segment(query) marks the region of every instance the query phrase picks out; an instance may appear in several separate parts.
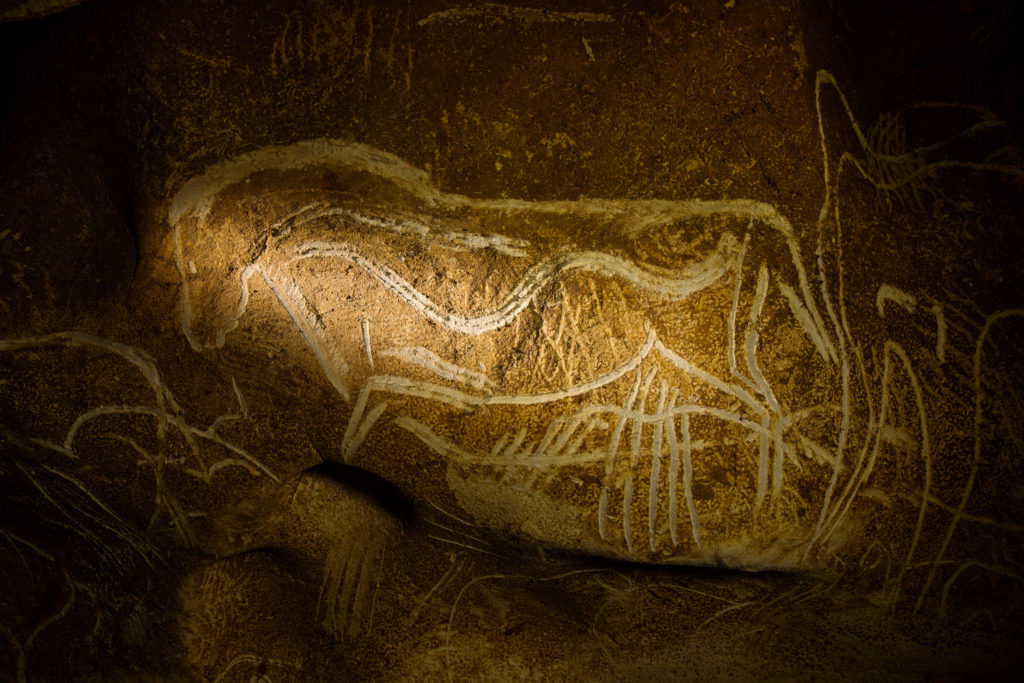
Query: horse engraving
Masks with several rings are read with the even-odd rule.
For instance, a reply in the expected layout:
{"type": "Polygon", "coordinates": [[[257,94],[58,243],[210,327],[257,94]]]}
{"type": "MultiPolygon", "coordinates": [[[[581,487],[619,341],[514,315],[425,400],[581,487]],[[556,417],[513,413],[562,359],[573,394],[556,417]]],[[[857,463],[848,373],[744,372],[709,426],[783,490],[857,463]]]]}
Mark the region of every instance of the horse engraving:
{"type": "MultiPolygon", "coordinates": [[[[182,287],[182,329],[196,351],[227,348],[259,330],[258,296],[264,316],[285,314],[295,334],[281,341],[296,362],[314,362],[347,408],[337,419],[346,427],[334,457],[386,477],[410,492],[427,491],[460,508],[479,524],[542,544],[630,560],[754,568],[803,566],[834,554],[871,523],[878,504],[893,505],[884,480],[913,480],[914,507],[904,513],[915,529],[900,551],[910,566],[936,495],[934,471],[937,437],[933,404],[954,346],[975,343],[972,391],[981,403],[985,338],[1022,314],[1005,308],[964,326],[955,344],[951,307],[888,281],[867,283],[846,273],[840,181],[899,196],[927,197],[930,179],[964,169],[1016,178],[1020,172],[999,164],[949,158],[960,133],[915,152],[878,151],[857,124],[833,78],[821,71],[816,90],[826,192],[817,225],[798,230],[776,206],[753,199],[536,201],[472,198],[439,190],[422,170],[368,145],[323,139],[263,149],[214,166],[181,187],[169,211],[182,287]],[[891,334],[901,314],[925,319],[911,349],[891,334]],[[825,108],[840,112],[837,132],[824,124],[825,108]]],[[[961,518],[969,487],[960,504],[946,503],[961,518]]]]}

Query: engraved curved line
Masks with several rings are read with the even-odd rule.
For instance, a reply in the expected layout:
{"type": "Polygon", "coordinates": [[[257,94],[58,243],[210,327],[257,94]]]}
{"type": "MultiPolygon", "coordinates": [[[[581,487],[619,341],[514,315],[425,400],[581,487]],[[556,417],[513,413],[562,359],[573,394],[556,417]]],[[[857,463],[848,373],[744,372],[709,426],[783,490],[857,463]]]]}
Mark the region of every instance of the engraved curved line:
{"type": "Polygon", "coordinates": [[[171,224],[177,224],[185,212],[192,212],[200,222],[208,217],[216,194],[230,185],[243,181],[247,176],[264,169],[297,170],[318,164],[341,163],[352,168],[387,178],[401,188],[429,202],[444,205],[451,203],[452,195],[446,195],[435,188],[426,172],[410,165],[398,157],[368,145],[341,140],[320,138],[291,144],[265,147],[210,166],[203,174],[184,183],[173,199],[168,213],[171,224]]]}
{"type": "MultiPolygon", "coordinates": [[[[183,417],[176,415],[169,415],[165,418],[168,425],[176,428],[189,445],[194,455],[199,456],[198,447],[195,441],[196,436],[218,445],[241,457],[242,461],[236,460],[231,461],[244,467],[254,474],[257,469],[275,481],[281,481],[263,463],[243,449],[223,439],[212,429],[200,429],[188,424],[183,417]]],[[[88,422],[97,417],[105,415],[131,414],[148,415],[160,420],[162,415],[160,410],[151,406],[108,405],[94,408],[79,416],[68,430],[62,452],[72,452],[73,444],[79,430],[88,422]]],[[[188,474],[196,474],[206,481],[217,466],[217,462],[205,471],[185,470],[188,474]]]]}
{"type": "Polygon", "coordinates": [[[984,345],[993,326],[1006,319],[1014,317],[1024,317],[1024,309],[1007,309],[999,311],[988,316],[976,343],[973,364],[975,404],[973,432],[974,444],[971,469],[961,497],[939,550],[930,568],[924,585],[918,597],[914,610],[916,613],[920,608],[935,576],[937,570],[944,557],[959,521],[963,515],[974,485],[981,460],[983,409],[984,393],[982,389],[982,354],[984,345]]]}
{"type": "Polygon", "coordinates": [[[526,249],[531,246],[530,241],[493,234],[481,235],[473,233],[448,231],[438,232],[429,225],[415,218],[403,217],[398,219],[366,214],[335,206],[324,208],[322,203],[315,202],[290,213],[270,226],[271,245],[277,246],[294,228],[303,226],[316,220],[337,217],[347,218],[369,227],[381,229],[400,235],[413,235],[452,251],[464,251],[490,249],[515,258],[522,258],[528,256],[526,249]]]}
{"type": "Polygon", "coordinates": [[[754,302],[751,308],[747,334],[745,340],[745,355],[748,368],[759,391],[765,398],[772,411],[777,415],[781,414],[781,408],[773,392],[759,367],[756,357],[756,350],[759,338],[758,325],[767,293],[768,283],[768,272],[767,267],[763,262],[759,270],[754,302]]]}
{"type": "MultiPolygon", "coordinates": [[[[832,203],[838,184],[833,185],[821,103],[821,94],[825,85],[830,85],[838,97],[846,116],[863,152],[873,159],[884,162],[897,163],[920,158],[922,153],[934,150],[955,140],[957,136],[953,136],[928,146],[896,155],[881,154],[872,149],[870,143],[860,127],[845,96],[833,75],[826,70],[819,70],[816,75],[815,92],[815,101],[822,155],[824,162],[824,174],[825,196],[819,221],[823,220],[832,203]]],[[[879,183],[866,172],[856,159],[850,158],[867,181],[879,189],[897,189],[910,183],[913,179],[931,169],[938,168],[955,168],[1002,173],[1022,177],[1024,173],[1021,169],[1006,165],[953,161],[934,162],[920,166],[911,173],[892,183],[879,183]]]]}
{"type": "Polygon", "coordinates": [[[1010,578],[1020,583],[1024,584],[1024,576],[1007,568],[974,560],[968,560],[962,564],[951,576],[945,583],[942,590],[940,602],[939,619],[941,621],[945,619],[947,613],[949,593],[953,585],[963,572],[968,568],[975,567],[1010,578]]]}
{"type": "Polygon", "coordinates": [[[365,354],[370,371],[372,372],[374,368],[373,356],[372,352],[370,336],[369,321],[364,317],[360,318],[361,337],[365,354]]]}
{"type": "Polygon", "coordinates": [[[399,234],[413,234],[440,244],[451,250],[457,251],[461,248],[472,250],[490,249],[515,258],[523,258],[529,255],[525,249],[532,245],[528,240],[512,238],[501,235],[478,235],[473,233],[443,232],[437,233],[429,226],[416,219],[395,220],[384,217],[369,216],[354,211],[342,209],[330,209],[310,216],[304,223],[318,218],[339,215],[346,216],[367,226],[386,229],[399,234]]]}
{"type": "MultiPolygon", "coordinates": [[[[842,333],[838,333],[841,380],[841,419],[840,430],[835,451],[835,462],[822,503],[814,531],[805,548],[802,558],[806,558],[818,541],[837,485],[843,461],[850,420],[849,391],[849,364],[846,353],[846,336],[842,333]]],[[[819,252],[818,256],[819,272],[823,274],[820,288],[827,312],[834,325],[834,329],[841,329],[827,290],[823,255],[819,252]]]]}
{"type": "MultiPolygon", "coordinates": [[[[699,518],[696,509],[692,491],[692,479],[693,475],[692,458],[692,448],[689,421],[689,417],[692,411],[682,412],[680,423],[682,438],[683,489],[691,524],[691,532],[697,548],[701,548],[701,538],[699,518]]],[[[672,441],[674,441],[675,420],[670,420],[670,428],[673,433],[672,441]]],[[[673,490],[673,499],[677,496],[677,491],[673,490]]]]}
{"type": "MultiPolygon", "coordinates": [[[[923,174],[934,169],[951,168],[1000,173],[1020,177],[1024,174],[1020,169],[994,164],[952,161],[944,161],[927,164],[919,164],[910,172],[891,182],[881,182],[870,174],[852,154],[844,152],[840,155],[835,179],[832,178],[832,171],[821,101],[824,85],[830,85],[837,95],[861,147],[871,160],[895,163],[911,160],[920,160],[923,152],[935,150],[953,140],[956,136],[939,142],[934,145],[898,155],[884,155],[872,150],[870,144],[857,123],[847,100],[832,75],[826,71],[822,70],[817,73],[815,88],[815,101],[823,162],[825,196],[819,216],[819,226],[823,226],[830,208],[834,207],[837,230],[840,230],[841,223],[837,198],[838,192],[838,179],[845,162],[851,164],[862,177],[878,189],[897,189],[907,185],[923,174]]],[[[848,384],[848,367],[843,367],[844,415],[834,474],[826,493],[826,500],[819,518],[819,525],[805,554],[810,550],[818,536],[828,503],[836,484],[848,423],[846,412],[848,384]]],[[[842,326],[848,337],[850,332],[846,322],[842,269],[840,264],[839,272],[840,302],[842,326]]],[[[825,270],[821,259],[823,232],[819,232],[819,270],[825,283],[825,270]]],[[[831,309],[827,292],[823,284],[822,293],[827,306],[831,309]]],[[[937,346],[937,356],[939,348],[944,352],[944,346],[937,346]]],[[[837,240],[841,246],[841,235],[837,240]]]]}
{"type": "Polygon", "coordinates": [[[733,396],[748,406],[751,410],[760,415],[765,413],[766,409],[762,403],[741,387],[726,382],[692,364],[673,351],[664,346],[660,339],[655,339],[654,348],[666,359],[691,376],[695,377],[724,393],[733,396]]]}
{"type": "Polygon", "coordinates": [[[364,438],[368,431],[360,426],[370,394],[375,391],[387,392],[441,402],[460,410],[468,410],[473,406],[494,405],[534,405],[552,402],[586,393],[612,382],[638,367],[651,351],[656,339],[655,333],[651,331],[646,342],[634,358],[608,373],[569,389],[537,394],[505,395],[487,395],[479,396],[428,382],[392,375],[375,375],[370,377],[363,386],[350,418],[342,443],[343,458],[347,461],[354,456],[363,441],[357,437],[360,433],[364,438]]]}
{"type": "Polygon", "coordinates": [[[379,357],[393,357],[419,366],[442,378],[457,383],[464,384],[479,391],[497,391],[498,385],[486,375],[443,360],[432,351],[422,346],[408,346],[397,349],[388,349],[377,352],[379,357]]]}
{"type": "MultiPolygon", "coordinates": [[[[639,368],[637,368],[635,380],[630,391],[625,398],[621,411],[617,413],[618,417],[615,428],[610,439],[607,454],[605,476],[605,487],[609,487],[620,439],[629,415],[636,400],[641,384],[642,376],[639,368]]],[[[640,415],[642,411],[634,414],[640,415]]]]}
{"type": "Polygon", "coordinates": [[[885,310],[884,306],[885,302],[890,301],[900,306],[909,313],[915,313],[917,305],[917,299],[911,294],[901,289],[887,283],[883,283],[878,289],[876,296],[876,308],[880,317],[885,317],[885,310]]]}
{"type": "MultiPolygon", "coordinates": [[[[838,198],[839,178],[846,164],[852,165],[858,174],[877,189],[895,189],[908,185],[921,175],[933,169],[952,168],[1008,174],[1018,178],[1024,175],[1019,169],[993,164],[956,161],[943,161],[926,164],[918,164],[909,172],[894,180],[882,181],[875,177],[849,152],[840,153],[834,180],[821,108],[821,95],[824,85],[831,85],[839,99],[863,152],[867,153],[869,166],[874,160],[895,163],[914,159],[920,162],[922,152],[935,150],[954,140],[957,136],[943,140],[930,146],[899,155],[885,155],[873,150],[856,121],[845,97],[832,76],[828,72],[820,71],[817,76],[815,93],[819,132],[824,163],[825,197],[819,217],[819,226],[824,223],[830,208],[834,208],[837,239],[840,251],[837,261],[841,262],[841,222],[838,198]]],[[[916,305],[916,301],[909,295],[888,285],[883,285],[876,300],[880,315],[884,315],[883,301],[891,299],[911,311],[916,305]]],[[[842,325],[847,337],[851,338],[846,320],[845,298],[842,293],[843,275],[840,263],[839,274],[839,296],[842,325]]],[[[944,318],[936,314],[937,336],[944,337],[944,318]]],[[[936,343],[936,354],[942,362],[945,352],[945,339],[936,343]]],[[[844,367],[844,403],[846,403],[848,369],[844,367]]],[[[834,476],[826,496],[830,497],[835,481],[834,476]]],[[[819,246],[819,269],[824,275],[824,269],[821,263],[819,246]]],[[[863,359],[858,352],[858,362],[863,366],[863,359]]],[[[827,292],[823,289],[823,294],[828,305],[827,292]]],[[[844,415],[843,436],[847,421],[844,415]]],[[[838,504],[831,517],[840,509],[838,504]]],[[[849,500],[842,508],[849,507],[849,500]]],[[[841,447],[836,453],[841,456],[841,447]]],[[[858,460],[858,470],[862,461],[858,460]]]]}
{"type": "Polygon", "coordinates": [[[163,438],[168,422],[168,409],[179,415],[182,412],[171,391],[164,383],[154,360],[145,351],[116,342],[84,333],[72,332],[55,333],[42,336],[0,340],[0,351],[15,351],[42,346],[93,347],[111,352],[125,359],[139,370],[152,388],[157,405],[155,413],[158,420],[158,437],[163,438]]]}
{"type": "MultiPolygon", "coordinates": [[[[916,551],[923,528],[929,498],[931,494],[932,468],[928,425],[922,390],[917,376],[903,347],[895,342],[887,341],[883,347],[888,365],[890,352],[899,358],[909,379],[914,396],[921,434],[921,458],[924,464],[924,474],[923,495],[914,532],[906,558],[893,584],[889,600],[891,604],[895,603],[899,587],[916,551]]],[[[876,454],[880,443],[876,440],[875,449],[876,454]]],[[[833,524],[833,529],[838,524],[839,516],[833,524]]],[[[881,412],[881,420],[885,420],[885,413],[881,412]]],[[[862,483],[867,481],[865,476],[862,483]]],[[[879,429],[879,435],[883,432],[879,429]]]]}
{"type": "Polygon", "coordinates": [[[736,322],[739,306],[740,292],[742,288],[742,271],[745,255],[750,239],[749,231],[745,236],[734,266],[735,278],[735,283],[729,323],[727,331],[728,357],[731,374],[754,391],[758,390],[757,386],[748,378],[739,371],[736,359],[736,322]]]}
{"type": "MultiPolygon", "coordinates": [[[[766,410],[742,390],[727,384],[707,373],[699,370],[663,346],[652,330],[645,344],[633,358],[615,369],[588,382],[582,383],[569,389],[533,394],[476,396],[459,390],[401,376],[387,375],[376,375],[369,378],[364,385],[355,406],[343,439],[342,452],[346,461],[355,455],[362,442],[356,435],[365,435],[369,431],[360,427],[371,392],[380,391],[441,402],[460,410],[469,410],[473,407],[489,405],[516,405],[520,406],[544,404],[587,393],[616,380],[638,367],[654,347],[669,360],[693,375],[703,379],[716,388],[745,402],[767,421],[766,410]]],[[[647,419],[647,414],[641,412],[633,413],[626,411],[629,419],[647,419]]],[[[708,408],[709,414],[736,415],[727,411],[708,408]]],[[[753,423],[737,415],[736,422],[750,428],[753,423]]],[[[611,410],[623,410],[617,406],[611,410]]]]}
{"type": "Polygon", "coordinates": [[[674,417],[666,425],[666,432],[670,454],[670,462],[668,482],[669,493],[669,506],[668,517],[670,536],[673,546],[678,546],[678,481],[680,461],[680,455],[675,426],[674,417]]]}
{"type": "Polygon", "coordinates": [[[624,279],[644,289],[683,298],[708,287],[723,275],[729,268],[730,237],[727,232],[719,242],[714,253],[703,263],[685,268],[678,279],[670,279],[651,274],[624,260],[599,252],[587,251],[558,254],[531,268],[501,304],[485,312],[468,316],[444,310],[387,266],[378,263],[342,242],[309,242],[301,246],[289,263],[310,258],[340,257],[357,265],[421,314],[454,331],[469,335],[477,335],[498,329],[508,324],[526,308],[549,282],[560,273],[581,270],[624,279]]]}
{"type": "MultiPolygon", "coordinates": [[[[192,334],[191,295],[180,221],[188,211],[199,224],[207,220],[214,200],[220,191],[263,169],[296,170],[319,164],[336,163],[383,178],[420,199],[427,205],[451,209],[470,208],[508,212],[522,211],[584,216],[614,217],[624,222],[619,227],[625,234],[635,234],[660,221],[725,214],[760,221],[779,232],[787,241],[809,316],[797,316],[810,337],[830,346],[810,289],[792,226],[772,205],[745,199],[709,201],[647,200],[588,200],[533,202],[512,199],[494,200],[475,200],[461,195],[444,193],[433,186],[427,173],[408,164],[395,156],[369,146],[330,139],[317,139],[286,146],[267,147],[209,167],[205,172],[183,184],[172,201],[168,213],[174,236],[176,263],[182,282],[182,328],[191,345],[198,351],[205,347],[192,334]]],[[[216,331],[213,347],[223,346],[225,334],[235,328],[248,299],[246,282],[252,271],[247,268],[240,276],[242,288],[234,319],[216,331]]],[[[597,264],[574,264],[616,274],[622,263],[607,255],[597,254],[597,264]]],[[[660,291],[664,279],[632,267],[633,273],[645,276],[655,291],[660,291]]],[[[488,247],[516,249],[499,237],[485,237],[488,247]]],[[[313,205],[308,205],[292,215],[296,219],[313,205]]]]}
{"type": "Polygon", "coordinates": [[[827,344],[820,331],[815,325],[807,309],[800,301],[794,290],[784,282],[780,281],[776,284],[784,296],[795,319],[801,328],[811,341],[822,358],[830,361],[835,364],[837,360],[834,349],[831,345],[827,344]]]}

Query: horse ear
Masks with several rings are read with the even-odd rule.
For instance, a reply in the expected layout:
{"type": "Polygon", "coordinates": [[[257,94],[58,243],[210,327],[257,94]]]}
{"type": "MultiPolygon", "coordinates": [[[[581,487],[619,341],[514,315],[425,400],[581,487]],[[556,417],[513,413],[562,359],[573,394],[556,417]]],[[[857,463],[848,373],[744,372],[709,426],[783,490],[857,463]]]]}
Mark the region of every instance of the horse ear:
{"type": "Polygon", "coordinates": [[[828,224],[828,215],[834,211],[841,165],[853,162],[858,170],[868,148],[868,141],[856,120],[845,96],[833,75],[825,70],[818,70],[815,84],[815,104],[822,158],[822,174],[824,186],[824,194],[819,223],[828,224]]]}
{"type": "Polygon", "coordinates": [[[865,164],[870,155],[868,140],[858,124],[846,97],[832,74],[824,70],[818,70],[815,82],[815,104],[821,153],[823,192],[821,208],[818,216],[816,252],[819,270],[835,300],[842,299],[839,289],[841,260],[849,257],[847,240],[839,214],[840,186],[849,187],[849,183],[866,180],[865,164]]]}

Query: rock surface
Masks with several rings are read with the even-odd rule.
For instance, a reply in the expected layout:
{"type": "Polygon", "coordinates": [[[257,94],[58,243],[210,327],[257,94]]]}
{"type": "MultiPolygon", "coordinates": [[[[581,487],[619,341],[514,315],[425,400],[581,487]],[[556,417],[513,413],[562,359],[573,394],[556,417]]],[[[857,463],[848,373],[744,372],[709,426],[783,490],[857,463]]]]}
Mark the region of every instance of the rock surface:
{"type": "Polygon", "coordinates": [[[1003,4],[951,5],[918,15],[909,8],[706,2],[652,9],[643,3],[467,4],[296,0],[288,3],[100,2],[0,29],[10,60],[2,131],[0,251],[0,539],[5,575],[0,670],[13,679],[111,678],[230,680],[607,679],[1008,677],[1020,664],[1024,458],[1024,255],[1017,244],[1023,186],[1012,32],[1019,13],[1003,4]]]}

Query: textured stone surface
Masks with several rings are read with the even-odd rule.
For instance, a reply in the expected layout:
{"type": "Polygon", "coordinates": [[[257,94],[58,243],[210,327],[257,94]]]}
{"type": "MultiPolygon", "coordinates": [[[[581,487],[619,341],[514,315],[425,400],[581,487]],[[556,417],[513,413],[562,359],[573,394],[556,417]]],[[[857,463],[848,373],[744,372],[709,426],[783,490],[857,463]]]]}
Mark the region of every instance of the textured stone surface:
{"type": "Polygon", "coordinates": [[[0,169],[0,390],[3,607],[0,671],[10,678],[363,679],[689,679],[1007,676],[1019,666],[1022,508],[1022,253],[1018,246],[1022,181],[1012,35],[1018,12],[998,3],[932,9],[704,3],[690,5],[331,3],[100,2],[0,29],[9,60],[0,169]]]}

